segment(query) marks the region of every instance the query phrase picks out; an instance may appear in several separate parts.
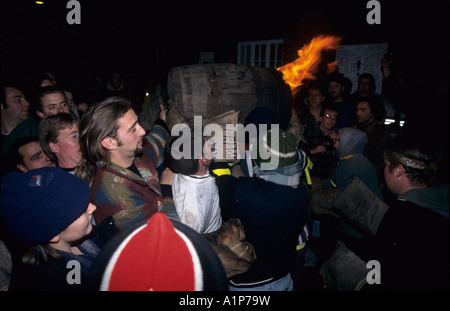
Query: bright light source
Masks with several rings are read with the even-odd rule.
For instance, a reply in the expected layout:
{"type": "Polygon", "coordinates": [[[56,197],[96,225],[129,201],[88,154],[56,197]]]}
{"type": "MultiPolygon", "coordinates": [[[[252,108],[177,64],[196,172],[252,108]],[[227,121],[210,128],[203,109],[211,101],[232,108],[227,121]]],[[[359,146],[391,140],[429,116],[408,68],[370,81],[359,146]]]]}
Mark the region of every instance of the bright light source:
{"type": "Polygon", "coordinates": [[[45,3],[42,1],[35,1],[36,4],[40,4],[41,5],[45,3]]]}
{"type": "Polygon", "coordinates": [[[385,121],[385,123],[383,124],[388,125],[393,123],[396,121],[394,119],[390,119],[386,118],[385,121]]]}
{"type": "MultiPolygon", "coordinates": [[[[384,124],[387,125],[394,123],[395,123],[395,120],[394,119],[390,119],[386,118],[384,124]]],[[[405,122],[406,121],[402,121],[402,119],[399,123],[400,127],[404,127],[403,126],[405,122]]]]}

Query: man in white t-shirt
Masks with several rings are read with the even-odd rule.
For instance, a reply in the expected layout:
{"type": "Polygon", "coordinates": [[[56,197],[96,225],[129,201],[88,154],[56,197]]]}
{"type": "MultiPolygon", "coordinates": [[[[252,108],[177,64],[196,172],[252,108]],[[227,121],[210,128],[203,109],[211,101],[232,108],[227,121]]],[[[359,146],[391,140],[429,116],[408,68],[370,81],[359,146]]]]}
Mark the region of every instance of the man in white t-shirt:
{"type": "Polygon", "coordinates": [[[205,138],[201,136],[202,142],[202,154],[194,155],[194,141],[201,138],[193,136],[194,131],[190,129],[179,136],[173,136],[166,145],[165,156],[165,164],[175,173],[172,184],[173,199],[176,209],[180,221],[202,234],[213,232],[219,229],[222,224],[221,210],[219,204],[218,190],[215,182],[215,178],[209,174],[209,167],[212,161],[211,150],[205,138]],[[180,158],[176,156],[177,150],[184,155],[180,158]],[[186,139],[182,137],[190,132],[190,136],[186,139]],[[185,142],[180,146],[181,141],[185,142]],[[188,153],[186,148],[190,149],[188,153]],[[185,149],[184,152],[179,149],[185,149]]]}

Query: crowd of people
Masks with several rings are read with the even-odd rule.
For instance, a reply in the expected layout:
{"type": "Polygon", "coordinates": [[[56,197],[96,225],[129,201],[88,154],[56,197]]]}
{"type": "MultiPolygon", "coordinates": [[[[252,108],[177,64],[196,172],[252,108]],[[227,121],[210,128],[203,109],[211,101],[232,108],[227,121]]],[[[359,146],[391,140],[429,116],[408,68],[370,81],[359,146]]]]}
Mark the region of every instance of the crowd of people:
{"type": "MultiPolygon", "coordinates": [[[[98,290],[103,289],[277,291],[308,290],[412,290],[449,289],[449,192],[447,168],[448,146],[437,137],[417,138],[418,124],[405,107],[408,102],[389,59],[382,60],[383,83],[381,92],[377,94],[373,74],[360,73],[355,92],[338,70],[321,80],[306,81],[293,107],[293,118],[301,123],[300,135],[291,128],[273,128],[275,117],[270,109],[257,107],[246,117],[246,125],[254,123],[258,127],[257,137],[247,136],[245,157],[238,162],[215,161],[212,147],[204,138],[200,156],[191,152],[189,159],[176,157],[172,152],[181,133],[173,136],[167,124],[167,106],[160,105],[156,121],[148,128],[142,128],[138,118],[151,103],[153,84],[145,81],[147,95],[136,96],[118,71],[103,80],[91,73],[83,86],[70,87],[49,71],[37,81],[36,92],[29,97],[20,85],[6,82],[1,85],[1,163],[2,169],[0,219],[0,287],[4,290],[98,290]],[[370,279],[367,263],[376,260],[380,265],[381,283],[370,279]],[[386,125],[388,117],[396,121],[386,125]]],[[[186,132],[194,139],[194,128],[187,126],[186,132]]]]}

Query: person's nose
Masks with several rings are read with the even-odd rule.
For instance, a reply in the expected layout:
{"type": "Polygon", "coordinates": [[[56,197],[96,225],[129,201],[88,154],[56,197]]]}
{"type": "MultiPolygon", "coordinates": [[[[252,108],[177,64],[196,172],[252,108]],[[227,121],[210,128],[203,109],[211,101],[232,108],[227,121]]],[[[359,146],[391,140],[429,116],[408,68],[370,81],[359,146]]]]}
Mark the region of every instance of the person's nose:
{"type": "Polygon", "coordinates": [[[49,157],[44,153],[43,152],[44,156],[44,162],[50,162],[51,161],[49,157]]]}
{"type": "Polygon", "coordinates": [[[139,130],[139,135],[141,136],[145,136],[145,134],[146,132],[140,124],[138,124],[139,130]]]}

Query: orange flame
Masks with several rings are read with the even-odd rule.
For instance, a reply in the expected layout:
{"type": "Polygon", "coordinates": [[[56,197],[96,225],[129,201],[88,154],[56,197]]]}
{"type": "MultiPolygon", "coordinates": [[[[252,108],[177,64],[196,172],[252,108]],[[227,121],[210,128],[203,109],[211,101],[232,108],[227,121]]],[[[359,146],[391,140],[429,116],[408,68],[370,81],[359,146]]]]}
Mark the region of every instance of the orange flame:
{"type": "MultiPolygon", "coordinates": [[[[302,85],[304,79],[317,79],[313,74],[317,68],[321,61],[321,54],[323,50],[337,49],[342,38],[337,37],[320,35],[312,39],[310,43],[303,46],[303,48],[297,52],[299,57],[294,61],[276,69],[283,73],[283,78],[288,85],[290,86],[293,93],[298,86],[302,85]]],[[[328,69],[328,73],[335,70],[336,62],[333,62],[327,65],[328,69]]]]}

